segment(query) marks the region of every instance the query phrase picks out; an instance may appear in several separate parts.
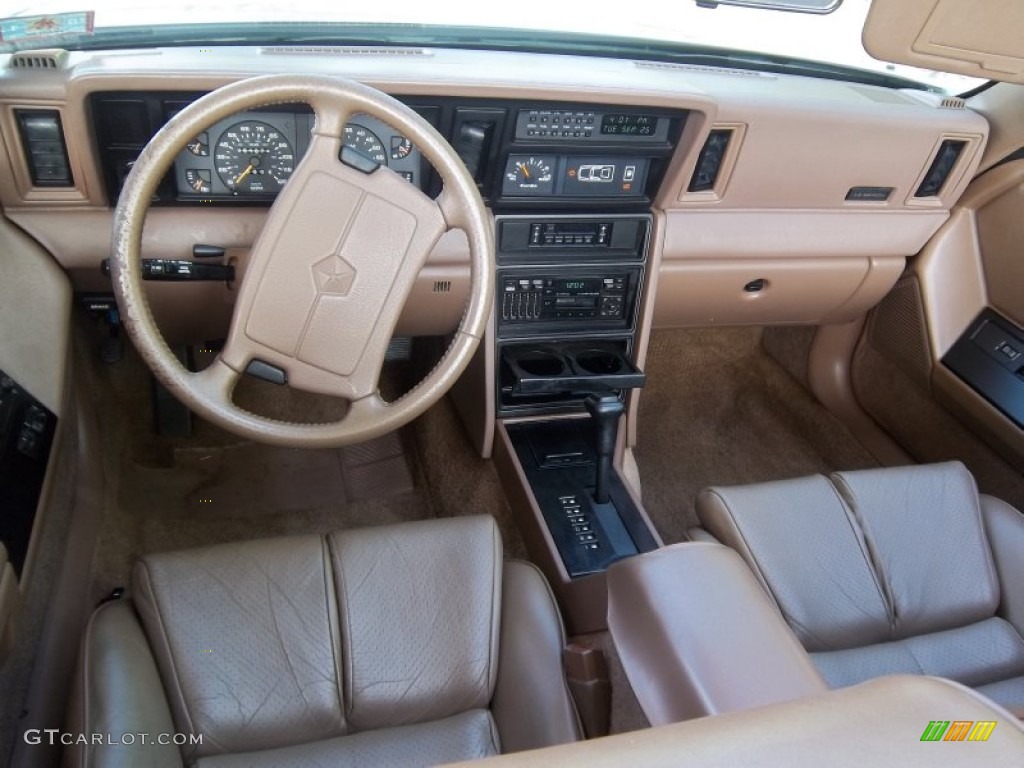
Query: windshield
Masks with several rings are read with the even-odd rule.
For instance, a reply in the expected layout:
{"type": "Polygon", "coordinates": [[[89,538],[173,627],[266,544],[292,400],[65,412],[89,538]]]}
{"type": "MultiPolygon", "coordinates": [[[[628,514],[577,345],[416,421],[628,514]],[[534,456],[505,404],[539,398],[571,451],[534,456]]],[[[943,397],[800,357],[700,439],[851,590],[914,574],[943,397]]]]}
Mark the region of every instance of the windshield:
{"type": "Polygon", "coordinates": [[[78,16],[21,24],[4,22],[2,47],[7,50],[56,45],[74,48],[215,43],[383,43],[433,45],[478,43],[482,45],[575,53],[637,55],[638,48],[653,58],[700,53],[702,62],[752,68],[789,68],[802,73],[828,76],[830,72],[793,64],[810,62],[883,75],[865,80],[900,85],[899,78],[948,93],[960,93],[985,82],[977,79],[881,62],[866,54],[860,36],[871,0],[845,0],[836,11],[826,15],[791,13],[729,6],[701,7],[691,0],[601,0],[588,6],[544,0],[518,0],[514,3],[469,3],[464,0],[387,0],[372,2],[249,0],[168,3],[164,0],[91,0],[43,2],[0,14],[9,18],[79,12],[78,16]]]}

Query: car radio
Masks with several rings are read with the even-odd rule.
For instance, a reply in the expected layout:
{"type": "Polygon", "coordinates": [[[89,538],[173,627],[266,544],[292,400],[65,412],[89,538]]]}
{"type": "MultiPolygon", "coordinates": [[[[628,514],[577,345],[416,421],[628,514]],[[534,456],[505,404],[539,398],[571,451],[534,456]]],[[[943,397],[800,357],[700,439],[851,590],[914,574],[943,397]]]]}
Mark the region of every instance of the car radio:
{"type": "Polygon", "coordinates": [[[499,317],[502,323],[555,322],[589,320],[605,325],[617,326],[628,322],[627,314],[631,307],[636,280],[633,270],[589,275],[571,274],[554,274],[504,273],[499,281],[500,299],[499,317]]]}

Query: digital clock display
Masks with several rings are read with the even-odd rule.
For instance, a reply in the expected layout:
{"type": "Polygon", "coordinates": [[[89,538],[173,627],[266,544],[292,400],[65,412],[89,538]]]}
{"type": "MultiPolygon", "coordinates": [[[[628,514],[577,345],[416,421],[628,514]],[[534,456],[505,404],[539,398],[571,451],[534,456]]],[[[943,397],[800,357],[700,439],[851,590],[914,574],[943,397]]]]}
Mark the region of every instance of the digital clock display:
{"type": "Polygon", "coordinates": [[[556,295],[571,294],[569,295],[589,294],[591,293],[596,294],[600,292],[601,285],[601,281],[595,278],[587,279],[569,279],[564,278],[556,280],[555,289],[556,295]]]}
{"type": "Polygon", "coordinates": [[[607,114],[602,117],[600,129],[601,134],[608,135],[624,135],[653,136],[656,130],[658,118],[650,115],[634,114],[607,114]]]}

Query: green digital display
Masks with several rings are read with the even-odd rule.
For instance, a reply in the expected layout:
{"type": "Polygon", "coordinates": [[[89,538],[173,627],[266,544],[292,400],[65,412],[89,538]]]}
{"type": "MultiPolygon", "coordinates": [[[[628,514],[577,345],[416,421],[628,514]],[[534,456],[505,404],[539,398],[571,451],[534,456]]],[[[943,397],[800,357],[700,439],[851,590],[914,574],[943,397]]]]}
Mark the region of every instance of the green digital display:
{"type": "Polygon", "coordinates": [[[589,294],[596,294],[600,292],[601,286],[601,280],[597,278],[583,279],[570,279],[562,278],[555,281],[554,287],[557,294],[560,295],[568,294],[572,295],[589,294]]]}
{"type": "Polygon", "coordinates": [[[650,115],[628,114],[605,114],[602,119],[600,133],[607,135],[625,135],[652,136],[656,128],[658,118],[650,115]]]}

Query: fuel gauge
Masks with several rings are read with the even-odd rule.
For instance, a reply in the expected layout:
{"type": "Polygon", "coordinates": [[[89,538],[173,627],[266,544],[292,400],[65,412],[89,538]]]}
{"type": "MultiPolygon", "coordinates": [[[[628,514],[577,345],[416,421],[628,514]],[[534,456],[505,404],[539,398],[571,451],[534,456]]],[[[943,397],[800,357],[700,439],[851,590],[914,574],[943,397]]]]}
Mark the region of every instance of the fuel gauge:
{"type": "Polygon", "coordinates": [[[187,169],[185,173],[187,182],[190,188],[195,192],[201,194],[209,194],[212,190],[212,174],[210,170],[204,169],[187,169]]]}

